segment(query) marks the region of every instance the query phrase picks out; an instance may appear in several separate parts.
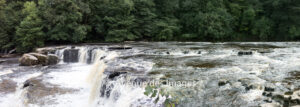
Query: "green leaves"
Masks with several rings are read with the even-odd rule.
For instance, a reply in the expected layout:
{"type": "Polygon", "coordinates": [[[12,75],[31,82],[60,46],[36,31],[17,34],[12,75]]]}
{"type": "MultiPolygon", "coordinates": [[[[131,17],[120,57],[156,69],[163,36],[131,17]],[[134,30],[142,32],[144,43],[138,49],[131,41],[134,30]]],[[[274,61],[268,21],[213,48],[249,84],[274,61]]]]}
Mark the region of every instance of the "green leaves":
{"type": "Polygon", "coordinates": [[[21,23],[19,27],[17,27],[16,36],[17,34],[17,43],[18,41],[17,47],[17,51],[20,52],[27,52],[32,51],[33,48],[43,46],[44,44],[44,33],[42,30],[42,23],[43,25],[41,18],[37,15],[38,11],[38,10],[35,3],[33,2],[27,2],[24,4],[24,8],[22,11],[26,16],[21,23]]]}
{"type": "Polygon", "coordinates": [[[80,1],[70,0],[42,0],[40,3],[41,7],[40,7],[42,11],[40,12],[46,17],[43,17],[46,31],[47,31],[48,40],[53,41],[69,42],[76,43],[82,42],[86,37],[87,33],[87,26],[82,23],[83,15],[84,13],[88,13],[91,11],[88,9],[84,9],[87,7],[84,3],[80,1]]]}
{"type": "Polygon", "coordinates": [[[29,0],[0,0],[0,51],[12,49],[16,47],[24,49],[19,51],[29,51],[36,47],[41,46],[45,43],[79,43],[89,41],[123,42],[124,41],[172,41],[176,40],[181,41],[265,41],[277,40],[281,41],[288,40],[300,40],[300,16],[299,12],[300,8],[300,0],[41,0],[30,2],[26,2],[29,0]],[[29,41],[38,41],[36,44],[29,41]]]}

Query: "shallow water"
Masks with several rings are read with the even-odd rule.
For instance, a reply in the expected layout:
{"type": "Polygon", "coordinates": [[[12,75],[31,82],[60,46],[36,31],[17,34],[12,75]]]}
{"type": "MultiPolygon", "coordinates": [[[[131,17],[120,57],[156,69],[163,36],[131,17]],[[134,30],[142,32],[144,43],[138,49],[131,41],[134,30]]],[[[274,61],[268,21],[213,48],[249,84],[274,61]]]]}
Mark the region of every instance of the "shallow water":
{"type": "MultiPolygon", "coordinates": [[[[74,63],[63,62],[63,60],[58,65],[26,67],[17,65],[17,58],[10,58],[5,62],[0,65],[0,107],[40,107],[38,106],[72,107],[162,107],[166,97],[160,96],[160,100],[156,103],[154,98],[144,95],[145,86],[137,86],[119,83],[133,82],[158,81],[163,88],[179,98],[179,103],[175,106],[206,107],[259,106],[266,103],[272,103],[287,106],[293,106],[299,104],[296,102],[283,102],[273,97],[288,92],[300,90],[299,74],[300,68],[300,43],[294,42],[269,42],[218,43],[200,42],[156,42],[152,43],[144,42],[122,44],[122,46],[131,47],[133,49],[115,49],[121,44],[93,45],[82,45],[74,47],[78,50],[78,62],[74,63]],[[170,86],[165,82],[184,82],[193,82],[195,85],[189,87],[177,86],[170,86]],[[23,87],[24,83],[30,80],[33,86],[23,87]],[[237,55],[240,52],[252,52],[252,55],[237,55]],[[113,72],[125,72],[127,73],[112,76],[113,72]],[[272,93],[271,97],[265,94],[272,93]]],[[[67,48],[58,50],[54,53],[63,59],[65,50],[71,49],[71,46],[66,46],[67,48]]]]}

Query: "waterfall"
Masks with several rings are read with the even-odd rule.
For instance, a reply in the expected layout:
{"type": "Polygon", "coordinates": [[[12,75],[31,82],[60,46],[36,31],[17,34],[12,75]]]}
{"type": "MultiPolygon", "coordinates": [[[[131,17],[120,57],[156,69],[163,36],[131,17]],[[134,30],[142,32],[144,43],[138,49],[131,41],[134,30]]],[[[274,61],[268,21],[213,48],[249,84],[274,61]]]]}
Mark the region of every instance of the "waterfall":
{"type": "MultiPolygon", "coordinates": [[[[146,105],[149,106],[155,106],[155,104],[151,102],[152,99],[144,95],[144,87],[137,87],[124,84],[117,84],[132,81],[137,77],[122,78],[124,77],[117,78],[116,80],[109,80],[107,75],[103,73],[107,69],[111,69],[110,66],[134,66],[134,68],[139,68],[131,64],[129,60],[129,65],[124,64],[118,65],[106,65],[114,59],[120,54],[114,51],[110,51],[105,48],[89,47],[77,47],[73,50],[78,50],[78,62],[82,64],[92,64],[89,72],[86,78],[88,92],[89,94],[87,99],[88,106],[93,107],[97,106],[106,107],[110,107],[111,105],[118,106],[139,106],[144,104],[137,103],[138,101],[147,102],[146,105]]],[[[68,48],[63,50],[59,50],[55,52],[59,57],[63,59],[64,51],[68,51],[68,48]]],[[[145,65],[142,60],[140,64],[145,65]]],[[[147,71],[149,70],[144,70],[147,71]]]]}
{"type": "Polygon", "coordinates": [[[16,91],[14,96],[12,100],[14,101],[13,104],[8,104],[11,105],[13,107],[27,107],[29,106],[27,93],[29,87],[25,87],[25,88],[23,87],[25,82],[25,81],[30,79],[35,78],[43,74],[44,73],[32,73],[34,74],[30,74],[23,76],[25,77],[21,77],[18,81],[18,88],[17,86],[16,91]]]}
{"type": "Polygon", "coordinates": [[[63,59],[64,56],[63,53],[65,49],[60,49],[55,51],[55,55],[57,55],[61,61],[58,63],[61,63],[59,64],[64,63],[62,59],[63,59]]]}
{"type": "Polygon", "coordinates": [[[85,47],[81,47],[79,50],[79,62],[82,63],[87,63],[88,56],[88,52],[89,48],[85,47]]]}
{"type": "Polygon", "coordinates": [[[92,53],[91,59],[91,63],[95,63],[101,59],[101,57],[104,57],[105,53],[103,50],[97,49],[98,50],[93,50],[92,53]]]}
{"type": "Polygon", "coordinates": [[[95,99],[100,96],[100,89],[102,85],[103,73],[105,70],[107,66],[105,65],[105,61],[114,59],[118,55],[115,52],[109,53],[105,56],[106,52],[101,50],[95,50],[95,52],[93,54],[93,61],[94,63],[90,72],[87,78],[87,81],[90,85],[91,89],[89,99],[89,104],[93,106],[96,100],[95,99]],[[103,58],[104,57],[106,58],[103,58]]]}

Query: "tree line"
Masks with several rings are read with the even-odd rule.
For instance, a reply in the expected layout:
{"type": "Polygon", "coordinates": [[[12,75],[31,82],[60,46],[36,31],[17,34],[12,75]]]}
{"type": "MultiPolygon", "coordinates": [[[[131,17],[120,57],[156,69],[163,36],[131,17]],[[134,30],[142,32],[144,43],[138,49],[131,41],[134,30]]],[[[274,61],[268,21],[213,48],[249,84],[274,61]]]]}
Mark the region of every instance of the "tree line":
{"type": "Polygon", "coordinates": [[[2,52],[16,48],[18,52],[28,52],[37,47],[40,47],[49,44],[95,42],[111,42],[134,41],[295,41],[300,39],[300,0],[0,0],[0,48],[2,52]]]}

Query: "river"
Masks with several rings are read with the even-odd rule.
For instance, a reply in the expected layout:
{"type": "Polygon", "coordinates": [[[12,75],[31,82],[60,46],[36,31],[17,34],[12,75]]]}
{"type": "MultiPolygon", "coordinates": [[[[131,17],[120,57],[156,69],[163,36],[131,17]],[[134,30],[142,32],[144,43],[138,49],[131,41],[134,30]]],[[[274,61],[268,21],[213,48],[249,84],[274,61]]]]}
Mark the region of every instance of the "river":
{"type": "Polygon", "coordinates": [[[0,107],[163,107],[166,100],[170,98],[177,98],[175,106],[182,107],[230,107],[234,106],[238,107],[261,106],[270,107],[279,105],[286,107],[300,105],[300,43],[296,42],[229,42],[221,43],[199,42],[132,42],[133,43],[113,44],[91,44],[71,46],[63,46],[66,48],[58,49],[53,54],[58,55],[61,60],[58,65],[42,66],[19,66],[18,62],[18,58],[11,58],[1,59],[6,61],[0,64],[0,107]],[[139,85],[127,84],[130,83],[143,83],[153,81],[160,83],[157,89],[163,89],[168,92],[171,96],[155,95],[153,96],[145,94],[145,89],[149,84],[139,85]],[[171,85],[167,83],[181,83],[181,85],[171,85]],[[188,86],[182,83],[192,83],[188,86]],[[64,51],[75,50],[68,53],[64,51]]]}

